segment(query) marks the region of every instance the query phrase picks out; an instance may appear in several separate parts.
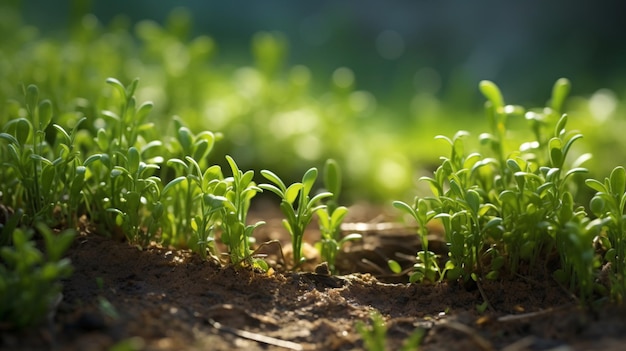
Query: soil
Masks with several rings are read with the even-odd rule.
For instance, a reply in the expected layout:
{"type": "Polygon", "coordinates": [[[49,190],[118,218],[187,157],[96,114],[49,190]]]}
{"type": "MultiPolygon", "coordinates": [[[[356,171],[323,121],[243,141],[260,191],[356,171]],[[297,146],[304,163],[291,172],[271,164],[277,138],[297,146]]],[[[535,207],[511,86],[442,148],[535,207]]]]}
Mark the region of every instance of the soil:
{"type": "MultiPolygon", "coordinates": [[[[527,272],[520,276],[466,285],[454,282],[426,285],[408,284],[406,276],[394,275],[384,267],[386,259],[392,257],[407,265],[419,244],[412,229],[387,221],[383,210],[356,206],[347,222],[346,229],[362,231],[364,241],[350,245],[338,260],[342,275],[328,276],[316,263],[313,250],[307,250],[312,265],[299,272],[284,269],[282,258],[268,245],[268,261],[276,268],[268,273],[232,267],[203,259],[187,251],[153,246],[141,250],[124,242],[89,233],[81,233],[67,253],[73,263],[75,273],[64,282],[63,296],[47,324],[24,331],[0,331],[0,350],[360,350],[365,348],[355,325],[359,320],[370,324],[370,313],[377,310],[387,323],[387,349],[396,351],[416,328],[424,330],[421,350],[623,350],[626,342],[626,310],[602,301],[584,309],[576,299],[545,272],[527,272]]],[[[274,210],[256,210],[253,215],[268,222],[258,234],[260,242],[276,239],[285,241],[285,234],[280,225],[280,215],[274,210]]],[[[314,243],[317,232],[310,230],[306,240],[314,243]]]]}

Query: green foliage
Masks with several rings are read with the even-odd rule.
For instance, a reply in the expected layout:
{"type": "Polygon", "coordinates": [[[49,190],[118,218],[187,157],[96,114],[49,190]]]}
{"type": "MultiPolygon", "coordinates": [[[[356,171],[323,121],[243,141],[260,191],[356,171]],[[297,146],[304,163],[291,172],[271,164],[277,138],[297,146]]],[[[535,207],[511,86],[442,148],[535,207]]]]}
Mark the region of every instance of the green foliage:
{"type": "Polygon", "coordinates": [[[40,224],[36,226],[39,233],[43,236],[45,247],[45,254],[35,247],[35,243],[32,239],[34,234],[32,230],[15,229],[12,233],[12,245],[0,247],[0,322],[13,328],[22,328],[34,325],[43,321],[44,317],[54,308],[58,300],[61,289],[60,279],[69,277],[72,271],[69,260],[61,257],[71,244],[75,235],[73,230],[68,230],[58,233],[53,233],[46,225],[40,224]]]}
{"type": "MultiPolygon", "coordinates": [[[[387,350],[387,342],[386,338],[387,330],[383,317],[377,312],[375,311],[370,314],[371,325],[367,325],[361,321],[357,321],[356,326],[357,332],[361,335],[364,344],[364,348],[369,351],[383,351],[387,350]]],[[[425,330],[418,328],[405,340],[399,350],[403,351],[418,350],[422,342],[425,330]]]]}
{"type": "Polygon", "coordinates": [[[409,214],[418,224],[418,234],[420,238],[422,246],[422,250],[417,253],[416,259],[417,261],[414,266],[414,273],[411,274],[410,279],[411,282],[422,282],[427,281],[432,282],[441,281],[445,274],[439,267],[437,255],[433,252],[428,250],[428,230],[427,225],[430,220],[436,216],[434,211],[429,211],[427,202],[423,199],[416,198],[416,205],[410,206],[404,202],[400,201],[394,201],[393,205],[397,208],[409,214]]]}
{"type": "MultiPolygon", "coordinates": [[[[261,174],[273,184],[259,184],[261,189],[270,191],[281,198],[280,208],[285,216],[282,223],[291,236],[293,251],[293,261],[294,267],[298,267],[305,259],[302,255],[302,243],[306,227],[310,222],[314,213],[326,207],[326,205],[318,205],[322,199],[334,196],[329,192],[322,192],[310,198],[310,194],[317,177],[318,172],[316,168],[310,168],[304,175],[301,182],[294,183],[287,187],[283,181],[274,173],[268,170],[262,170],[261,174]]],[[[340,216],[335,217],[335,223],[337,223],[340,216]]]]}
{"type": "Polygon", "coordinates": [[[568,80],[560,79],[555,84],[550,105],[542,109],[525,111],[522,107],[506,105],[497,86],[491,82],[482,81],[479,88],[488,100],[485,107],[491,131],[480,135],[479,140],[487,151],[487,157],[478,152],[466,153],[466,140],[469,133],[460,130],[453,138],[437,136],[449,145],[451,152],[449,157],[441,157],[442,162],[431,177],[421,177],[429,185],[433,196],[416,198],[413,206],[397,200],[395,206],[412,217],[419,225],[418,233],[425,249],[417,254],[417,261],[411,281],[438,281],[445,275],[448,279],[496,279],[502,274],[517,274],[523,261],[532,270],[538,268],[539,262],[547,262],[554,251],[560,256],[560,268],[554,272],[555,278],[566,284],[586,302],[593,294],[598,267],[604,262],[610,262],[614,278],[611,285],[614,298],[619,301],[623,295],[624,251],[620,239],[623,235],[622,217],[624,210],[624,183],[623,168],[618,167],[604,183],[591,179],[586,180],[587,185],[598,192],[591,202],[591,209],[599,220],[591,220],[583,207],[575,203],[576,193],[587,170],[579,166],[589,158],[588,154],[574,155],[573,144],[582,138],[582,134],[567,130],[568,116],[559,112],[570,86],[568,80]],[[443,271],[439,268],[435,255],[428,251],[427,224],[433,220],[441,221],[449,247],[449,259],[443,271]],[[507,147],[508,134],[512,133],[508,126],[511,119],[518,119],[523,116],[528,123],[535,140],[523,143],[516,149],[507,147]],[[592,243],[597,236],[606,247],[607,253],[603,259],[595,255],[592,243]]]}
{"type": "Polygon", "coordinates": [[[599,241],[605,250],[604,259],[609,269],[609,285],[611,298],[621,304],[626,296],[626,216],[624,212],[626,205],[626,170],[621,166],[617,166],[603,182],[592,179],[586,180],[586,184],[597,192],[590,202],[589,208],[598,218],[588,225],[600,232],[599,241]]]}
{"type": "Polygon", "coordinates": [[[341,224],[348,211],[346,207],[337,205],[341,189],[341,171],[338,163],[332,159],[328,159],[325,165],[323,174],[324,186],[332,195],[326,199],[326,206],[321,208],[317,209],[316,213],[318,217],[321,239],[316,246],[321,255],[323,261],[327,262],[331,272],[336,273],[335,263],[337,254],[345,243],[349,241],[361,239],[361,235],[356,233],[352,233],[343,237],[341,231],[341,224]]]}
{"type": "Polygon", "coordinates": [[[81,196],[82,183],[84,179],[84,169],[77,158],[79,153],[75,146],[75,137],[78,127],[85,119],[79,119],[73,129],[69,132],[58,124],[52,123],[53,114],[50,100],[39,101],[39,89],[34,85],[29,85],[24,91],[24,108],[12,119],[3,126],[0,138],[3,142],[1,146],[4,156],[2,162],[3,170],[0,177],[3,181],[0,190],[6,204],[15,208],[25,208],[26,222],[44,221],[52,225],[56,224],[53,212],[58,210],[74,224],[76,220],[68,214],[74,213],[81,196]]]}
{"type": "MultiPolygon", "coordinates": [[[[320,95],[313,91],[314,80],[308,67],[284,67],[288,43],[280,33],[258,33],[251,43],[255,63],[249,67],[224,67],[213,61],[217,45],[208,35],[189,39],[190,16],[183,11],[173,12],[165,25],[143,20],[133,28],[120,18],[105,26],[90,16],[75,20],[61,42],[41,35],[35,28],[24,26],[14,8],[2,6],[0,70],[4,75],[0,87],[0,196],[7,219],[0,229],[0,245],[10,245],[20,224],[46,223],[50,227],[77,228],[83,215],[102,233],[121,236],[141,247],[153,242],[190,248],[204,257],[220,258],[216,241],[226,244],[231,264],[264,266],[252,257],[253,230],[261,223],[247,224],[249,204],[260,190],[269,190],[280,197],[285,226],[291,235],[296,268],[302,261],[302,236],[314,213],[318,215],[322,238],[317,247],[333,269],[335,255],[345,241],[358,236],[341,237],[339,229],[347,210],[338,204],[342,185],[339,164],[343,164],[351,197],[358,191],[370,199],[405,194],[412,157],[426,168],[434,159],[424,136],[433,125],[446,134],[453,127],[444,116],[473,115],[472,111],[464,112],[440,106],[434,98],[415,100],[432,107],[428,116],[417,115],[400,123],[388,116],[371,94],[358,90],[353,72],[345,66],[336,70],[320,95]],[[299,181],[293,182],[309,164],[331,155],[338,161],[328,161],[323,174],[326,191],[312,196],[318,170],[310,168],[299,181]],[[253,171],[243,172],[239,167],[269,169],[260,172],[271,184],[255,185],[253,171]],[[230,169],[231,176],[224,176],[222,169],[230,169]]],[[[582,146],[608,145],[615,153],[626,149],[620,132],[623,122],[605,116],[606,124],[594,116],[592,99],[576,99],[577,114],[564,114],[570,82],[562,78],[555,83],[548,105],[534,110],[508,104],[493,82],[481,81],[488,132],[477,135],[480,147],[469,152],[475,144],[467,131],[435,137],[451,150],[431,176],[421,178],[433,195],[417,197],[413,202],[397,201],[393,204],[419,224],[417,233],[424,248],[417,254],[411,281],[436,282],[442,279],[495,279],[533,269],[556,253],[561,264],[554,277],[588,300],[596,289],[600,265],[609,273],[611,298],[622,303],[625,291],[624,204],[624,168],[616,167],[602,183],[589,178],[583,164],[598,172],[609,166],[606,158],[593,159],[577,150],[582,146]],[[438,221],[444,229],[450,252],[446,263],[429,250],[428,223],[438,221]],[[569,128],[582,125],[589,138],[569,128]],[[594,241],[601,245],[601,255],[591,246],[594,241]],[[580,204],[588,204],[594,219],[580,204]]],[[[474,119],[462,118],[455,122],[476,124],[474,119]]]]}

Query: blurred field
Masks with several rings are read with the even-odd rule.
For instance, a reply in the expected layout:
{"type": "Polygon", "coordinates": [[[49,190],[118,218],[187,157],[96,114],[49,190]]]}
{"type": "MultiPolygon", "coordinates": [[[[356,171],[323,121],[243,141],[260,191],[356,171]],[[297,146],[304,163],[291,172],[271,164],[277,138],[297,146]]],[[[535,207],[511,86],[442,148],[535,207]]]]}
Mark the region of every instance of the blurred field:
{"type": "MultiPolygon", "coordinates": [[[[271,169],[288,181],[296,181],[309,166],[321,166],[329,156],[338,160],[345,171],[345,196],[351,200],[388,201],[395,198],[410,199],[415,192],[426,189],[415,180],[433,170],[440,156],[448,153],[444,144],[433,139],[438,134],[451,135],[459,129],[470,130],[478,152],[489,152],[480,148],[476,137],[486,128],[477,83],[482,79],[491,79],[501,86],[508,103],[542,108],[555,80],[563,75],[573,81],[573,95],[566,105],[572,127],[580,129],[586,137],[574,153],[593,152],[594,158],[586,164],[594,177],[605,177],[615,165],[625,164],[624,115],[623,55],[614,43],[617,11],[595,8],[600,18],[573,28],[572,21],[585,15],[587,9],[573,6],[569,17],[549,17],[561,11],[557,3],[541,7],[471,6],[458,3],[438,6],[425,2],[402,2],[384,9],[369,0],[358,7],[344,1],[302,5],[269,2],[265,5],[241,1],[216,6],[191,1],[176,3],[188,7],[174,9],[148,2],[34,2],[6,1],[0,7],[0,124],[5,125],[23,99],[21,85],[38,84],[43,98],[51,99],[55,110],[54,122],[69,127],[84,115],[90,121],[87,126],[98,126],[110,90],[104,79],[114,77],[126,84],[139,76],[138,101],[154,101],[155,107],[148,118],[158,126],[154,136],[164,138],[174,133],[173,117],[177,116],[195,132],[210,130],[223,136],[209,156],[212,163],[225,164],[224,155],[232,155],[242,169],[271,169]]],[[[510,151],[514,150],[531,135],[522,115],[511,120],[520,132],[510,136],[510,151]]],[[[81,131],[86,139],[94,137],[96,127],[87,127],[81,131]]]]}

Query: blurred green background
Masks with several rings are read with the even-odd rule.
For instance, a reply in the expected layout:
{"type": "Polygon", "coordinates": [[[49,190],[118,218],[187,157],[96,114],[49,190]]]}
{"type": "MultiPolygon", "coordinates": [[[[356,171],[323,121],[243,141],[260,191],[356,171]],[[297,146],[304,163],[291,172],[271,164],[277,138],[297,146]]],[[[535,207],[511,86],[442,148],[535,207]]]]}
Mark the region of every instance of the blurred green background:
{"type": "MultiPolygon", "coordinates": [[[[21,101],[19,84],[38,83],[43,95],[54,102],[59,121],[69,124],[81,114],[98,123],[99,96],[108,92],[103,79],[113,76],[126,83],[139,76],[138,100],[153,100],[156,106],[150,117],[163,128],[162,135],[173,134],[172,116],[177,115],[194,131],[209,130],[225,135],[211,155],[211,162],[224,164],[224,154],[232,154],[242,169],[271,169],[289,181],[296,181],[309,166],[321,166],[327,157],[336,158],[345,170],[345,200],[365,199],[383,202],[394,198],[410,199],[416,190],[416,179],[431,172],[441,155],[449,153],[444,144],[433,140],[436,134],[452,135],[458,129],[470,130],[474,139],[486,128],[482,112],[483,100],[477,90],[479,80],[491,79],[501,87],[507,102],[532,107],[544,106],[556,78],[568,77],[574,85],[566,110],[572,115],[571,123],[586,135],[578,153],[591,151],[596,157],[586,165],[596,177],[604,177],[615,166],[626,162],[623,103],[626,93],[625,2],[548,1],[501,2],[489,1],[271,1],[87,1],[3,0],[0,9],[0,111],[6,111],[10,99],[21,101]]],[[[511,136],[521,142],[531,133],[511,136]]]]}

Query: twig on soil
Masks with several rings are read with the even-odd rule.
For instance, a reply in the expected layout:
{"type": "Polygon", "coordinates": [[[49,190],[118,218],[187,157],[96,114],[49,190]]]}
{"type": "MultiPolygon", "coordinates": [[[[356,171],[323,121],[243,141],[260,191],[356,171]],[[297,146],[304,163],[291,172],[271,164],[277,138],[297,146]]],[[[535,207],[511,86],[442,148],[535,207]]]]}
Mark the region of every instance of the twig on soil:
{"type": "Polygon", "coordinates": [[[464,324],[458,322],[452,321],[445,321],[436,325],[439,326],[444,326],[454,330],[465,334],[470,337],[470,338],[481,350],[486,351],[491,351],[495,350],[492,344],[486,339],[479,335],[477,331],[464,324]]]}
{"type": "Polygon", "coordinates": [[[271,337],[260,334],[238,329],[225,326],[211,318],[207,318],[208,323],[212,326],[219,331],[227,332],[239,337],[258,342],[273,346],[280,347],[291,350],[301,351],[304,350],[303,346],[299,344],[292,342],[271,337]]]}
{"type": "Polygon", "coordinates": [[[514,314],[498,317],[497,320],[499,322],[509,322],[514,321],[541,316],[548,314],[571,307],[573,305],[567,305],[556,308],[547,308],[549,309],[519,314],[514,314]]]}
{"type": "Polygon", "coordinates": [[[247,255],[245,259],[247,259],[251,257],[258,257],[263,254],[259,254],[259,252],[262,248],[267,246],[268,247],[271,245],[278,245],[278,246],[280,250],[280,255],[284,266],[287,267],[287,263],[283,250],[282,245],[279,240],[274,239],[263,243],[261,244],[248,256],[247,255]]]}

